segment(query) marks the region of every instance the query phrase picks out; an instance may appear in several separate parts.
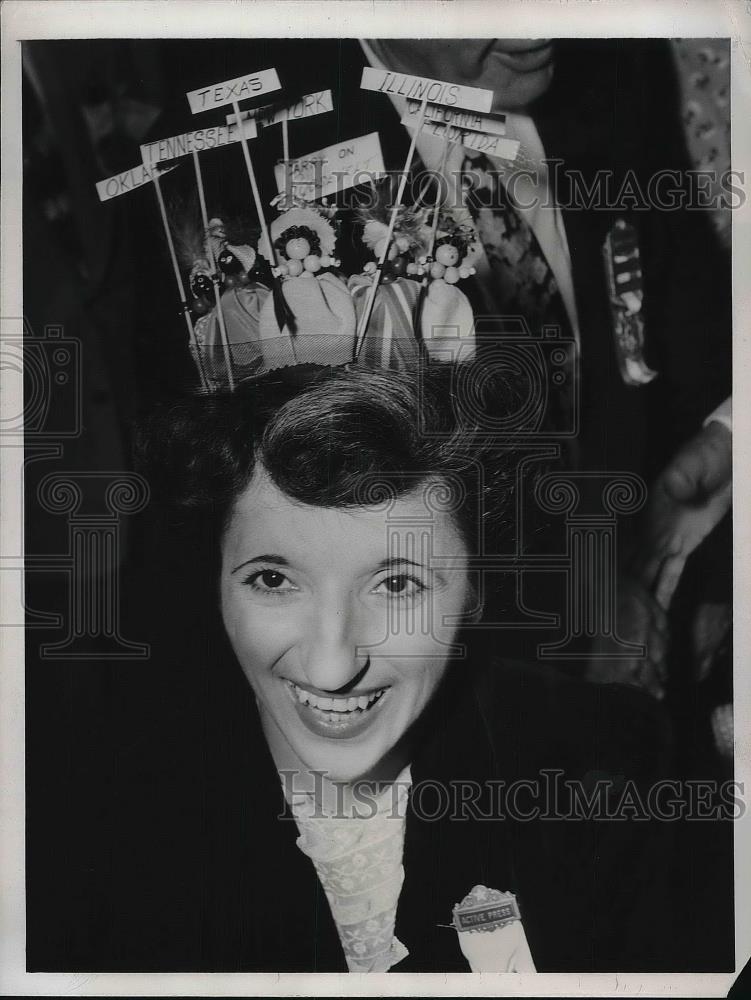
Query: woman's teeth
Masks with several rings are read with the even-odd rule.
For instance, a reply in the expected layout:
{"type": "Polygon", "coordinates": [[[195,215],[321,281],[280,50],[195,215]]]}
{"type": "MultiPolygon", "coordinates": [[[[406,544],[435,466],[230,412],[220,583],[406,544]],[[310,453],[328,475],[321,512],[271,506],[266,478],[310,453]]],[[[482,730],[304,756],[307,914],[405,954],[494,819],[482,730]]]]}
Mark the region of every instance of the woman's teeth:
{"type": "Polygon", "coordinates": [[[333,715],[337,717],[344,717],[352,713],[361,713],[371,708],[380,699],[387,689],[383,688],[362,696],[345,698],[341,697],[319,697],[297,686],[294,682],[288,681],[289,686],[300,703],[333,715]]]}

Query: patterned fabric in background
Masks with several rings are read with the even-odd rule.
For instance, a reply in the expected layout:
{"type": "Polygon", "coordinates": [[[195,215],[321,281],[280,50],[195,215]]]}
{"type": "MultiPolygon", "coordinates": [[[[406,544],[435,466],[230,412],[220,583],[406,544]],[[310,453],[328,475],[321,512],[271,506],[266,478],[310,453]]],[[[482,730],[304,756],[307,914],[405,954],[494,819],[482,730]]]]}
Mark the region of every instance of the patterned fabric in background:
{"type": "MultiPolygon", "coordinates": [[[[479,238],[489,261],[493,282],[493,292],[498,310],[507,317],[524,316],[528,322],[532,336],[540,336],[544,327],[556,327],[569,339],[573,337],[571,325],[557,282],[538,240],[522,214],[514,207],[497,171],[485,154],[473,157],[465,156],[461,169],[467,204],[479,238]]],[[[541,430],[563,432],[572,424],[574,374],[569,365],[568,374],[550,395],[545,419],[547,424],[541,430]]],[[[575,441],[568,440],[566,446],[570,466],[577,463],[575,441]]]]}
{"type": "MultiPolygon", "coordinates": [[[[680,89],[682,117],[688,153],[695,169],[703,171],[715,171],[718,177],[731,167],[730,74],[730,40],[725,38],[694,39],[673,39],[672,46],[680,89]]],[[[720,758],[733,764],[733,717],[732,702],[728,700],[732,681],[732,656],[729,650],[732,622],[731,603],[715,602],[701,604],[694,620],[693,637],[694,668],[707,696],[716,702],[710,719],[715,746],[720,758]]],[[[711,219],[724,246],[729,250],[731,245],[731,208],[726,206],[712,209],[711,219]]],[[[715,197],[723,193],[716,178],[710,188],[715,197]]]]}
{"type": "MultiPolygon", "coordinates": [[[[730,42],[725,38],[707,39],[672,39],[672,46],[680,89],[682,118],[689,156],[695,169],[716,171],[718,175],[730,169],[731,130],[730,125],[730,42]]],[[[713,209],[712,220],[724,244],[729,247],[731,236],[731,213],[729,207],[713,209]]],[[[712,184],[712,193],[719,196],[722,192],[718,179],[712,184]]]]}

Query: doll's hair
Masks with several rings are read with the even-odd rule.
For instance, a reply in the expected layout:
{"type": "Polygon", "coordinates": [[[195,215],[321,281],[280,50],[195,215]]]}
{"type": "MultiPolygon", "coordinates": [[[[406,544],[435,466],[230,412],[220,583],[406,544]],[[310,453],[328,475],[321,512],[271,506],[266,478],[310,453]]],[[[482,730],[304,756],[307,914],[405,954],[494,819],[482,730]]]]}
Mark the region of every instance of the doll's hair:
{"type": "Polygon", "coordinates": [[[278,238],[274,240],[274,246],[278,253],[285,257],[285,247],[287,242],[294,239],[303,238],[307,240],[310,246],[310,254],[321,256],[321,244],[319,236],[314,230],[307,226],[301,225],[296,225],[288,228],[282,232],[278,238]]]}
{"type": "MultiPolygon", "coordinates": [[[[237,496],[246,488],[257,468],[265,470],[278,490],[299,503],[327,508],[354,508],[384,502],[423,486],[434,491],[432,501],[451,513],[471,552],[477,550],[485,525],[496,533],[509,522],[512,454],[507,440],[490,448],[464,413],[451,364],[427,364],[414,371],[375,370],[363,367],[321,369],[300,387],[279,376],[241,384],[231,393],[193,398],[164,407],[142,424],[138,436],[139,466],[149,480],[154,500],[177,512],[208,515],[220,537],[237,496]]],[[[514,409],[513,387],[495,387],[495,397],[514,409]]],[[[470,367],[464,364],[464,385],[470,367]]],[[[488,379],[478,367],[478,378],[488,379]]]]}

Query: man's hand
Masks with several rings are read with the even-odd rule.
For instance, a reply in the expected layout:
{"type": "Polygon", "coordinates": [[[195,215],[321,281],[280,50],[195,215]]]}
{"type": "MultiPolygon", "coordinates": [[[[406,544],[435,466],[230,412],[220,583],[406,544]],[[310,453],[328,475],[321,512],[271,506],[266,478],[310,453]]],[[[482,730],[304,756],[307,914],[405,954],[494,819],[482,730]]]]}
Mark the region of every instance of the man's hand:
{"type": "Polygon", "coordinates": [[[586,678],[597,683],[622,683],[645,689],[658,700],[664,698],[667,676],[665,659],[669,640],[668,620],[665,611],[643,585],[628,575],[620,574],[617,580],[616,632],[619,639],[643,645],[645,649],[645,657],[620,657],[616,659],[608,659],[607,654],[611,649],[609,641],[596,642],[586,667],[586,678]]]}
{"type": "Polygon", "coordinates": [[[732,434],[722,423],[712,421],[682,448],[659,476],[651,492],[646,514],[646,531],[635,570],[643,585],[650,589],[661,607],[668,608],[688,557],[719,522],[732,505],[732,434]]]}

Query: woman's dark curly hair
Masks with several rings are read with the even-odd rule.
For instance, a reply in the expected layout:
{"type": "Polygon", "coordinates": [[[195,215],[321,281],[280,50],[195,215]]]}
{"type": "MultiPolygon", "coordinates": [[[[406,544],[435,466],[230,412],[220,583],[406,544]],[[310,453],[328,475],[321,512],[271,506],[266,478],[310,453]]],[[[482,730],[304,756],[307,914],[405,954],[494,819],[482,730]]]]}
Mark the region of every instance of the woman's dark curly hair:
{"type": "Polygon", "coordinates": [[[370,505],[404,494],[426,483],[438,486],[435,502],[450,510],[471,551],[482,544],[483,523],[491,520],[495,528],[508,522],[512,480],[508,443],[488,449],[471,419],[466,416],[451,364],[426,364],[415,372],[374,370],[360,367],[322,369],[300,387],[273,376],[239,385],[233,393],[194,398],[166,407],[142,424],[138,438],[139,465],[151,484],[153,498],[174,510],[209,516],[220,538],[235,500],[260,466],[279,490],[300,503],[328,508],[370,505]]]}

